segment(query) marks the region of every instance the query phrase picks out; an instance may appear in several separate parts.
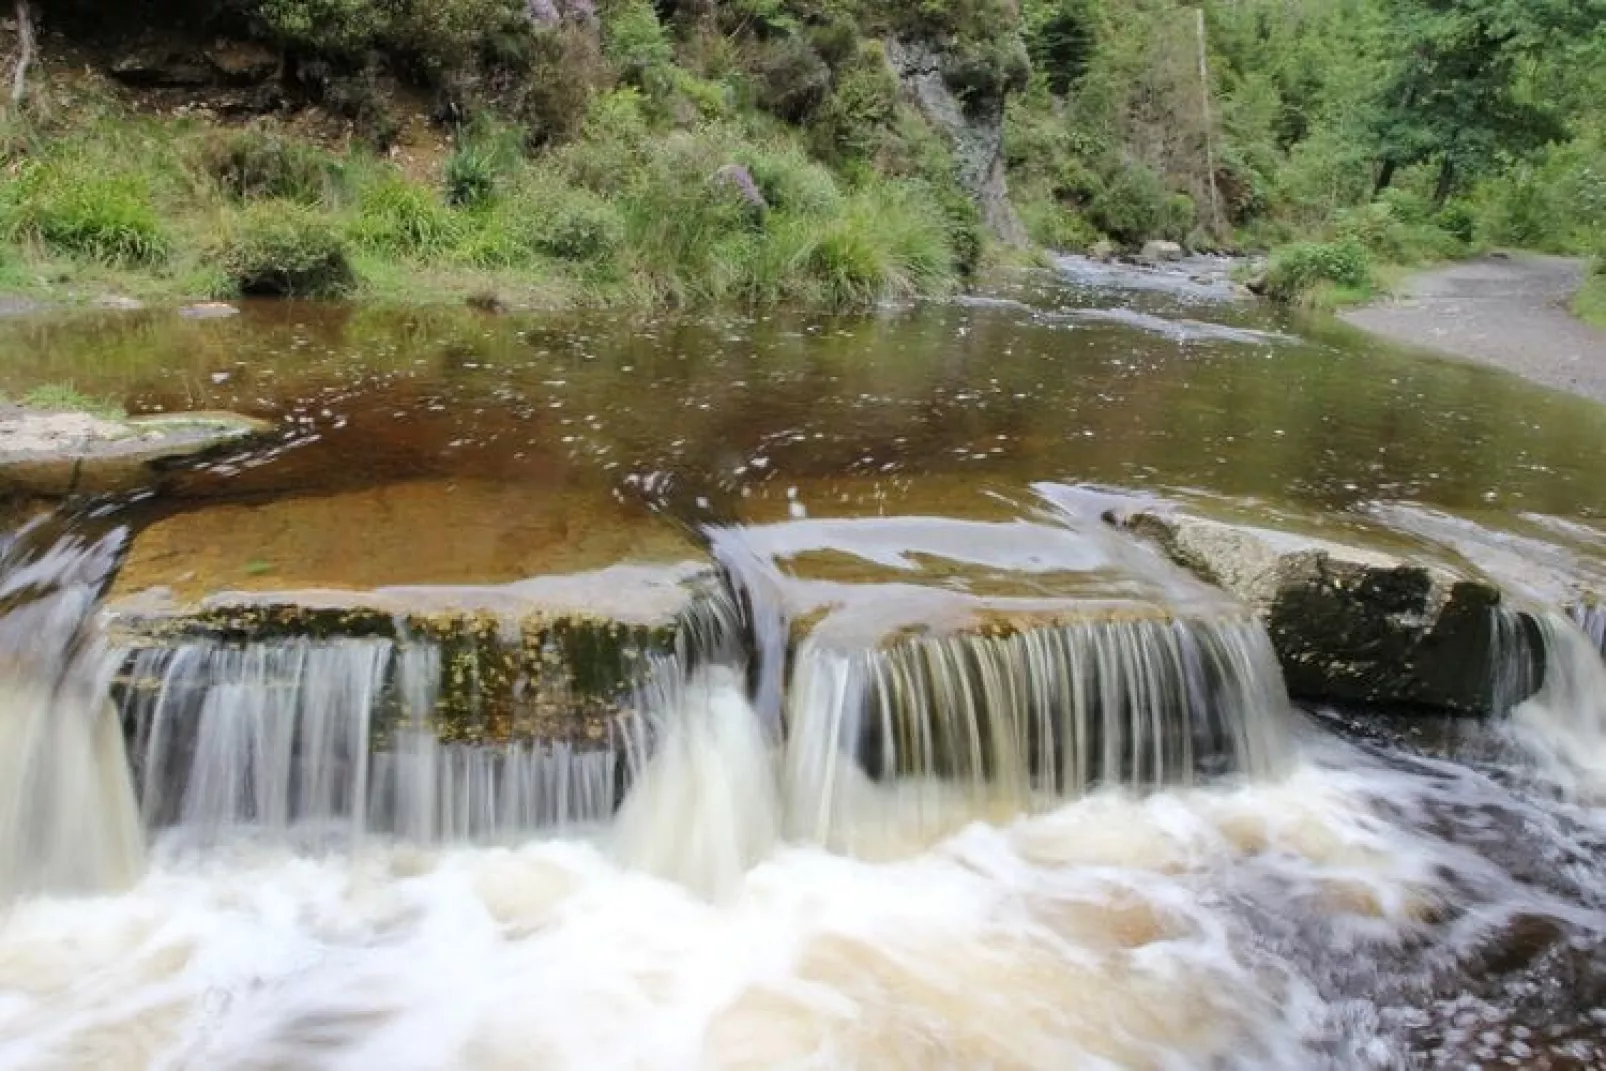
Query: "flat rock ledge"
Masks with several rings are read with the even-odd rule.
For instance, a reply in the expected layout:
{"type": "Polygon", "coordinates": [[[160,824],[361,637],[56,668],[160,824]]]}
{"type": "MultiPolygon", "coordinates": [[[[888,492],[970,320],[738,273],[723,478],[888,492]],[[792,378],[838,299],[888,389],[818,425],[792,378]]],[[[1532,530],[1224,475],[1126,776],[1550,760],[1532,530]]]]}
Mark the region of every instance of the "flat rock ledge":
{"type": "Polygon", "coordinates": [[[1500,587],[1491,580],[1438,563],[1409,560],[1386,552],[1275,530],[1226,523],[1178,512],[1138,510],[1105,518],[1153,542],[1176,562],[1241,599],[1262,618],[1281,663],[1290,694],[1297,699],[1435,710],[1460,714],[1486,715],[1500,712],[1519,699],[1501,681],[1540,679],[1532,619],[1499,613],[1508,606],[1500,587]],[[1501,618],[1520,623],[1504,653],[1496,654],[1496,627],[1501,618]],[[1495,658],[1518,661],[1501,674],[1495,658]]]}
{"type": "Polygon", "coordinates": [[[271,423],[233,413],[216,411],[179,413],[114,419],[78,412],[53,412],[13,409],[0,414],[0,487],[48,497],[60,497],[81,493],[118,493],[156,486],[166,465],[272,432],[271,423]]]}
{"type": "MultiPolygon", "coordinates": [[[[160,588],[115,601],[102,611],[108,641],[123,654],[123,669],[116,686],[123,709],[130,690],[161,688],[168,653],[189,645],[232,646],[296,642],[314,644],[372,638],[435,649],[441,676],[431,728],[446,743],[497,743],[517,739],[601,743],[654,656],[671,652],[713,575],[706,563],[688,562],[670,566],[619,565],[589,573],[535,578],[507,585],[479,587],[395,587],[363,591],[329,590],[218,594],[194,604],[177,604],[160,588]]],[[[399,697],[393,695],[376,723],[377,744],[401,715],[399,697]]]]}

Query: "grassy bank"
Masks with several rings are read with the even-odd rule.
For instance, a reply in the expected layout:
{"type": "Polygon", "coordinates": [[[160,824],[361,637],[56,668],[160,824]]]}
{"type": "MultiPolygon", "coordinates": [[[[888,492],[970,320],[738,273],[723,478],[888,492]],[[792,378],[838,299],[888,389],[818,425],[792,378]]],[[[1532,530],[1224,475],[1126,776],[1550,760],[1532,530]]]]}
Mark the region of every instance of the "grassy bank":
{"type": "Polygon", "coordinates": [[[1606,254],[1595,258],[1592,264],[1592,269],[1575,298],[1573,306],[1574,313],[1587,323],[1602,329],[1606,329],[1606,254]]]}
{"type": "Polygon", "coordinates": [[[15,178],[0,188],[0,231],[6,239],[0,285],[17,292],[115,292],[155,299],[275,295],[416,300],[465,298],[540,306],[784,301],[842,307],[945,292],[975,263],[980,239],[973,211],[928,177],[867,171],[847,179],[810,157],[783,128],[720,114],[671,131],[655,127],[640,93],[623,87],[594,98],[576,140],[534,160],[520,150],[515,132],[488,121],[462,128],[436,165],[408,170],[360,148],[331,149],[267,127],[224,128],[187,120],[150,120],[113,112],[63,129],[11,128],[6,161],[15,178]]]}

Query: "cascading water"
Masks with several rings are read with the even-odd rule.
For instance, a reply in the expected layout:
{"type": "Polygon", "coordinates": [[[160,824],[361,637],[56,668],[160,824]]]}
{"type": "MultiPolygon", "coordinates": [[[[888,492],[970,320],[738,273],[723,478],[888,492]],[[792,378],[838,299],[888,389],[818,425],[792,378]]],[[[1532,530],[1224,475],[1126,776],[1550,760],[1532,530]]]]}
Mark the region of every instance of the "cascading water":
{"type": "Polygon", "coordinates": [[[127,885],[139,875],[143,848],[123,740],[107,694],[116,663],[106,651],[94,623],[95,605],[120,553],[124,537],[120,528],[95,539],[60,527],[58,518],[41,518],[24,527],[0,546],[0,901],[20,894],[101,891],[127,885]]]}
{"type": "Polygon", "coordinates": [[[1603,658],[1606,658],[1606,605],[1595,604],[1577,606],[1573,613],[1574,619],[1598,650],[1603,658]]]}
{"type": "Polygon", "coordinates": [[[354,845],[370,834],[396,835],[420,843],[507,839],[546,830],[588,826],[607,819],[614,809],[619,758],[613,749],[537,740],[468,743],[443,741],[433,724],[440,686],[440,650],[432,642],[347,639],[327,641],[292,640],[235,645],[204,641],[140,650],[131,659],[123,716],[131,730],[143,819],[151,827],[176,826],[184,836],[208,842],[244,826],[270,834],[354,845]]]}
{"type": "Polygon", "coordinates": [[[989,811],[1002,817],[1045,809],[1103,786],[1152,788],[1184,786],[1233,773],[1262,778],[1276,773],[1287,757],[1284,723],[1288,706],[1274,654],[1258,622],[1247,620],[1136,619],[1051,624],[1012,633],[915,638],[888,647],[846,653],[807,643],[799,653],[789,714],[787,793],[796,833],[831,843],[851,824],[851,801],[863,776],[895,789],[903,821],[916,813],[923,824],[939,829],[989,811]]]}
{"type": "MultiPolygon", "coordinates": [[[[1533,622],[1543,677],[1536,692],[1530,685],[1516,693],[1524,698],[1510,707],[1509,726],[1517,742],[1534,758],[1546,779],[1570,797],[1592,801],[1606,799],[1606,667],[1596,641],[1575,618],[1552,611],[1537,610],[1521,616],[1533,622]]],[[[1496,636],[1511,640],[1505,650],[1497,650],[1493,665],[1502,680],[1524,675],[1508,668],[1515,660],[1527,664],[1529,644],[1509,638],[1521,628],[1496,628],[1496,636]]],[[[1520,615],[1507,611],[1501,616],[1513,620],[1520,615]]]]}

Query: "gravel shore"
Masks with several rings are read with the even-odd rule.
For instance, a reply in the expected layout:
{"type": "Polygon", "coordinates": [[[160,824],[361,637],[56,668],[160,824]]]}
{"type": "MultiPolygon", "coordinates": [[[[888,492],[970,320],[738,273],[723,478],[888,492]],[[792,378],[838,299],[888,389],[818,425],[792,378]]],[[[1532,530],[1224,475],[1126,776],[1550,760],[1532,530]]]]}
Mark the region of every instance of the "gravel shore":
{"type": "Polygon", "coordinates": [[[1584,262],[1566,258],[1516,254],[1486,257],[1427,272],[1409,279],[1400,298],[1342,313],[1343,320],[1389,339],[1507,370],[1537,382],[1606,403],[1606,334],[1579,321],[1567,309],[1585,270],[1584,262]]]}

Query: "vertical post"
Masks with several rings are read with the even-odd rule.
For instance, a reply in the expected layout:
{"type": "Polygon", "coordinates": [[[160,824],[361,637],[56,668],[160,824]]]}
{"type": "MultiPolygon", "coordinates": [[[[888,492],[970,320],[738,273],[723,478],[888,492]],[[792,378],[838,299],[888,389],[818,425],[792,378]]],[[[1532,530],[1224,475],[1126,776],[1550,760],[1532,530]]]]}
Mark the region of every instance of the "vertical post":
{"type": "Polygon", "coordinates": [[[1204,125],[1205,152],[1207,173],[1206,184],[1210,205],[1210,217],[1212,230],[1219,234],[1224,227],[1217,183],[1213,144],[1213,126],[1211,110],[1205,18],[1203,6],[1195,7],[1198,70],[1201,86],[1201,102],[1204,125]]]}

